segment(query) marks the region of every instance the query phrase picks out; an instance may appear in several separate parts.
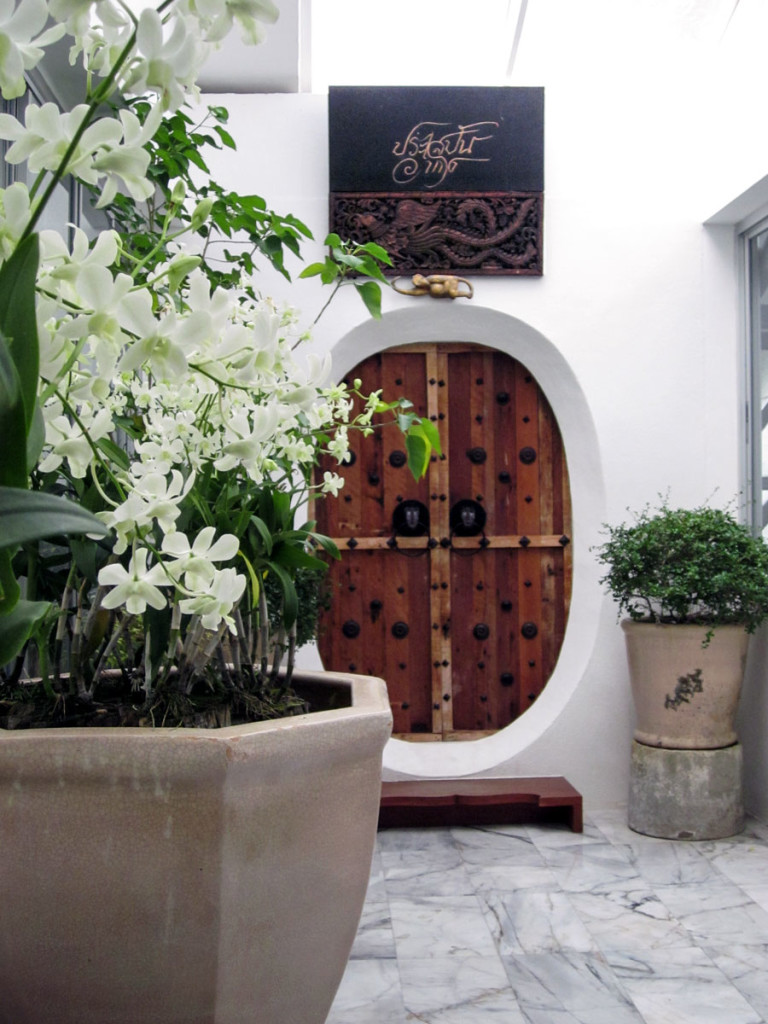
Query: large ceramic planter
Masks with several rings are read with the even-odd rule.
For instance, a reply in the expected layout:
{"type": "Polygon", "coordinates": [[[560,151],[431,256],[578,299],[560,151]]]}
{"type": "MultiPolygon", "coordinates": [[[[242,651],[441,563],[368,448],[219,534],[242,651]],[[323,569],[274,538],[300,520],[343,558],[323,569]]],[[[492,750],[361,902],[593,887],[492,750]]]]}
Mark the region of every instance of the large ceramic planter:
{"type": "Polygon", "coordinates": [[[636,713],[635,739],[644,745],[669,748],[708,750],[727,747],[737,742],[734,722],[744,671],[749,636],[740,625],[718,626],[708,646],[701,646],[707,631],[704,627],[690,625],[665,625],[627,621],[622,622],[626,643],[632,692],[636,713]]]}
{"type": "Polygon", "coordinates": [[[341,978],[363,906],[376,830],[383,748],[392,725],[384,682],[369,677],[305,673],[307,684],[351,695],[351,705],[298,718],[216,730],[82,729],[33,730],[0,734],[0,878],[2,882],[0,945],[0,1021],[4,1024],[323,1024],[341,978]]]}

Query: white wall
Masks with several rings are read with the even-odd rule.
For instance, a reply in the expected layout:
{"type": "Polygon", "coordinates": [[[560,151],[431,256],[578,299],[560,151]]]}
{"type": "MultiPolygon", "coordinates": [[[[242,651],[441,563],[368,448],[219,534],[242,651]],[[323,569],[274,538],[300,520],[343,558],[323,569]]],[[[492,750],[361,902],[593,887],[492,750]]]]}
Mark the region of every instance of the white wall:
{"type": "MultiPolygon", "coordinates": [[[[744,174],[732,151],[720,150],[705,102],[713,68],[723,77],[717,106],[726,124],[729,102],[738,104],[746,86],[741,76],[733,97],[719,48],[691,36],[669,16],[670,6],[657,2],[532,0],[513,84],[546,87],[546,176],[544,274],[543,278],[475,278],[472,303],[446,303],[385,294],[383,322],[372,326],[355,294],[345,293],[316,326],[316,345],[335,351],[337,367],[349,358],[350,345],[396,344],[412,331],[472,334],[475,341],[514,347],[540,337],[542,360],[552,356],[552,368],[538,378],[561,420],[575,492],[592,492],[575,506],[574,542],[579,574],[568,637],[548,696],[499,736],[469,744],[390,744],[385,758],[390,778],[404,774],[563,774],[583,792],[588,806],[626,800],[632,718],[622,640],[614,609],[598,587],[599,572],[588,550],[600,526],[668,490],[673,503],[728,502],[740,489],[742,355],[734,233],[730,225],[702,226],[707,216],[724,205],[744,174]],[[573,412],[579,437],[569,436],[562,424],[573,412]],[[574,480],[573,455],[590,476],[574,480]]],[[[304,218],[321,242],[327,225],[327,98],[313,95],[216,96],[203,99],[228,106],[239,153],[212,166],[224,185],[264,195],[275,208],[304,218]]],[[[289,286],[265,270],[264,290],[301,308],[310,322],[323,301],[315,280],[289,286]]],[[[752,775],[767,772],[753,736],[749,752],[752,775]]],[[[768,153],[755,153],[749,174],[768,173],[768,153]]]]}

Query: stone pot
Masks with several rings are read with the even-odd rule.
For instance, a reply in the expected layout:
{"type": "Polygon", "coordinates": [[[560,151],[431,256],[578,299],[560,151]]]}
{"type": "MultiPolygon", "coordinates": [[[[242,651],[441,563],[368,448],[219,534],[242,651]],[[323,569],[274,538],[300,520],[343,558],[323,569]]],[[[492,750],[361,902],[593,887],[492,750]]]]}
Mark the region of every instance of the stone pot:
{"type": "Polygon", "coordinates": [[[741,625],[716,626],[709,646],[701,646],[707,632],[706,626],[655,624],[624,620],[622,625],[625,635],[632,692],[636,713],[635,739],[642,744],[658,747],[707,750],[727,747],[737,742],[734,721],[744,672],[749,636],[741,625]]]}
{"type": "Polygon", "coordinates": [[[91,728],[27,730],[0,734],[0,875],[3,889],[0,937],[0,1023],[12,1024],[323,1024],[345,967],[362,910],[376,833],[383,747],[391,731],[391,715],[384,681],[369,677],[327,673],[302,673],[297,682],[345,697],[347,706],[289,719],[212,730],[91,728]]]}

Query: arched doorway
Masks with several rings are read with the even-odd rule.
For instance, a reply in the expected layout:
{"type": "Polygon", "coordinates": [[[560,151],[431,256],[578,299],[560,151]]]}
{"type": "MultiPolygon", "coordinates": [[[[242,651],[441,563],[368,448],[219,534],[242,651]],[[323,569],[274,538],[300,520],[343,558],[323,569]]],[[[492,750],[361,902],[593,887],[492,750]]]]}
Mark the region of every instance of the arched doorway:
{"type": "Polygon", "coordinates": [[[399,738],[464,740],[487,736],[510,724],[537,699],[554,669],[564,637],[571,592],[571,512],[568,474],[560,432],[547,400],[527,367],[500,351],[469,343],[425,343],[393,348],[368,357],[346,376],[362,378],[364,391],[382,388],[385,396],[408,396],[419,414],[433,419],[441,431],[443,459],[434,459],[426,479],[415,483],[404,463],[401,437],[390,428],[362,442],[355,438],[351,463],[341,471],[346,483],[339,502],[318,503],[318,529],[337,540],[343,559],[330,568],[331,606],[321,622],[318,645],[325,668],[380,675],[387,680],[394,717],[394,732],[399,738]]]}

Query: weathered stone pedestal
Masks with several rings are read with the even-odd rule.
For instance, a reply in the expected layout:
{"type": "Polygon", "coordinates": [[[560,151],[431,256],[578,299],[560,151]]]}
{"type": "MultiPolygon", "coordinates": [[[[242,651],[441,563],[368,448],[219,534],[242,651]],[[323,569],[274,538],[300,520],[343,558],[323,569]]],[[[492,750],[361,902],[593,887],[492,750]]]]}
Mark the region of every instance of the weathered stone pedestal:
{"type": "Polygon", "coordinates": [[[739,833],[745,827],[742,799],[742,747],[737,743],[725,748],[706,750],[673,749],[648,746],[633,740],[631,762],[628,822],[630,828],[642,834],[666,839],[698,840],[722,838],[739,833]]]}

